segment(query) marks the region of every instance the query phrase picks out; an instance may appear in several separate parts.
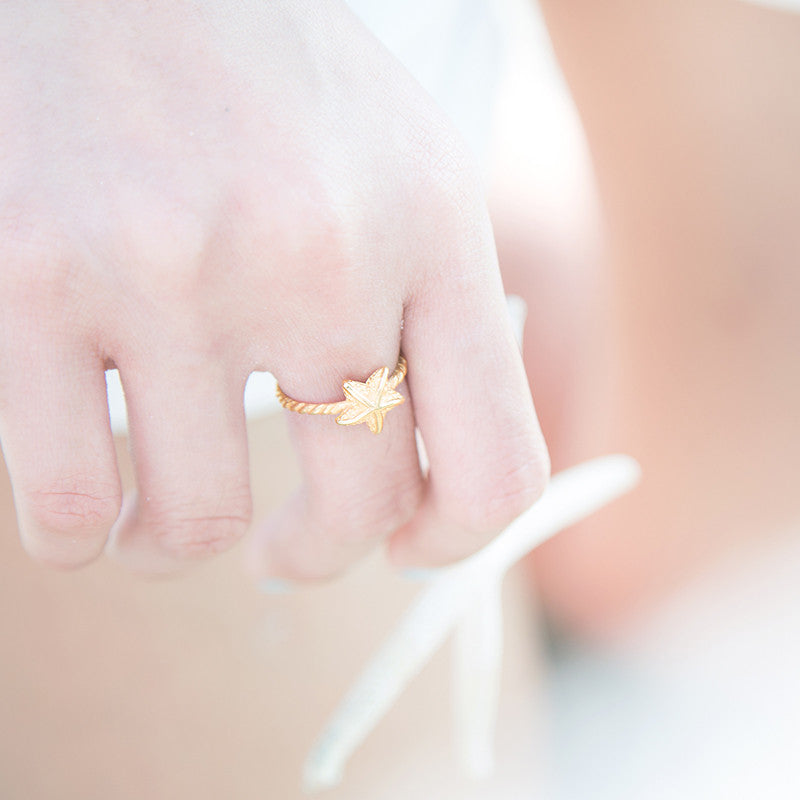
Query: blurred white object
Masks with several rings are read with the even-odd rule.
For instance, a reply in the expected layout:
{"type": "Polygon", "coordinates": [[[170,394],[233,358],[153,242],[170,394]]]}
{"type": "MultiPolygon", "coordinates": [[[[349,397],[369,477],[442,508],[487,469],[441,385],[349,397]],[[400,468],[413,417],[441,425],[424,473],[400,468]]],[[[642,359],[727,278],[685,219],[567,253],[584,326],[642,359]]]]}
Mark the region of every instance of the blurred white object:
{"type": "Polygon", "coordinates": [[[759,5],[769,6],[778,9],[789,11],[800,12],[800,0],[742,0],[744,1],[759,5]]]}
{"type": "Polygon", "coordinates": [[[455,743],[461,765],[467,775],[476,779],[489,778],[494,770],[494,754],[493,745],[499,702],[503,647],[503,614],[501,590],[502,579],[489,572],[484,580],[473,587],[473,597],[455,629],[455,642],[453,686],[453,703],[455,743]]]}
{"type": "Polygon", "coordinates": [[[492,601],[484,619],[475,618],[476,603],[490,594],[499,598],[499,587],[508,569],[527,553],[559,531],[571,525],[633,488],[639,480],[639,467],[632,458],[618,455],[592,460],[555,475],[542,498],[480,552],[454,566],[439,571],[361,673],[310,752],[305,765],[304,784],[308,792],[334,786],[341,780],[346,762],[444,640],[461,622],[470,627],[461,629],[461,686],[456,717],[465,728],[457,733],[469,773],[483,776],[492,766],[490,743],[502,643],[499,604],[492,601]],[[468,675],[469,669],[479,666],[478,674],[468,675]]]}

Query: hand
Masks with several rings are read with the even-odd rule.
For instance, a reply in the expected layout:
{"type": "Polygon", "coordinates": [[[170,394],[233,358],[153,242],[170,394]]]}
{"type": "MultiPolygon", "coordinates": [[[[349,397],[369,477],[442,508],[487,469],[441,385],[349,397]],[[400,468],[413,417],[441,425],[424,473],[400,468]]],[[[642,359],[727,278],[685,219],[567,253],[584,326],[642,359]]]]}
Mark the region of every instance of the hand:
{"type": "Polygon", "coordinates": [[[535,500],[545,485],[549,465],[505,307],[482,189],[457,137],[423,91],[341,3],[329,2],[214,3],[156,0],[147,4],[17,0],[0,5],[0,437],[12,480],[22,540],[33,556],[63,566],[85,563],[101,553],[110,534],[115,554],[139,568],[153,571],[227,548],[247,530],[251,509],[242,390],[251,370],[269,370],[290,396],[309,401],[339,400],[343,378],[363,379],[380,366],[394,367],[401,346],[410,364],[406,390],[414,398],[390,412],[382,434],[285,411],[305,478],[299,494],[256,534],[260,571],[303,580],[333,574],[387,535],[396,563],[443,563],[470,553],[535,500]],[[106,404],[104,368],[118,367],[125,390],[138,490],[123,506],[106,404]],[[415,422],[423,434],[431,465],[429,480],[420,475],[414,437],[415,422]]]}

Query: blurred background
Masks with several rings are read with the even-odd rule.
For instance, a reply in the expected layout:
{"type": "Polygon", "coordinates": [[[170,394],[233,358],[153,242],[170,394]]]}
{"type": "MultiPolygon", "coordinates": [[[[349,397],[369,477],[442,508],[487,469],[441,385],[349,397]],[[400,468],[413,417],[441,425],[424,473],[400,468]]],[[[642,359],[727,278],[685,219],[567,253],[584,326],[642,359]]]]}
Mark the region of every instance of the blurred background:
{"type": "MultiPolygon", "coordinates": [[[[791,2],[750,4],[733,0],[545,0],[539,8],[524,0],[408,0],[404,3],[353,0],[351,6],[450,113],[483,167],[505,286],[529,305],[523,353],[555,470],[599,454],[622,451],[639,459],[645,475],[639,490],[542,547],[510,576],[505,589],[506,645],[495,776],[478,784],[462,776],[452,753],[449,652],[437,656],[358,752],[334,798],[592,798],[797,798],[800,794],[800,636],[800,19],[791,2]]],[[[19,800],[115,798],[298,798],[303,756],[354,675],[421,589],[391,572],[378,554],[333,584],[281,596],[261,596],[243,575],[237,550],[170,581],[142,581],[103,561],[75,574],[54,574],[26,559],[16,538],[10,489],[3,473],[0,492],[0,797],[19,800]]],[[[270,377],[255,376],[249,387],[251,465],[258,516],[280,503],[298,482],[283,422],[270,398],[270,377]]],[[[110,393],[124,478],[130,486],[122,407],[113,383],[110,393]]]]}
{"type": "Polygon", "coordinates": [[[547,693],[550,790],[542,795],[563,798],[790,798],[800,794],[800,775],[795,756],[800,734],[797,631],[800,620],[800,237],[797,226],[800,210],[800,18],[797,3],[751,5],[737,2],[553,2],[541,3],[567,87],[544,60],[548,47],[538,22],[524,34],[522,4],[512,38],[511,75],[500,96],[493,162],[492,194],[501,263],[515,292],[527,284],[531,310],[525,345],[529,375],[556,469],[594,453],[618,449],[636,456],[645,470],[642,488],[585,524],[542,546],[530,566],[548,632],[547,693]]]}

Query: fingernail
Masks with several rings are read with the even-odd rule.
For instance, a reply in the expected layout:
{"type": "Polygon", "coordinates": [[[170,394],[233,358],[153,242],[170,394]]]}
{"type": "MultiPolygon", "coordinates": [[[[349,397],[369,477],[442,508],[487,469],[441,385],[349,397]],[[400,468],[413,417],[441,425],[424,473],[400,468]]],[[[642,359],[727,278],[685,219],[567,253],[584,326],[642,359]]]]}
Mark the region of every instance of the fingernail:
{"type": "Polygon", "coordinates": [[[437,569],[415,568],[410,568],[401,571],[401,577],[407,580],[415,582],[425,582],[437,576],[441,571],[437,569]]]}
{"type": "Polygon", "coordinates": [[[271,577],[261,579],[258,583],[258,588],[262,593],[275,595],[286,594],[294,590],[295,584],[289,580],[271,577]]]}

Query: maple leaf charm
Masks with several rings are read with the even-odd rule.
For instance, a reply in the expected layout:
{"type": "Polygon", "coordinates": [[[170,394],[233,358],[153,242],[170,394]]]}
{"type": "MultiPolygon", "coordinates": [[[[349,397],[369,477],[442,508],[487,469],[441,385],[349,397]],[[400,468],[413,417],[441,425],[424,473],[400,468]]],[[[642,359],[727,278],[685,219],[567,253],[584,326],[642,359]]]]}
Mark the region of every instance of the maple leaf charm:
{"type": "Polygon", "coordinates": [[[391,409],[403,402],[405,398],[388,384],[390,371],[387,366],[373,372],[365,382],[348,380],[343,383],[343,389],[348,407],[337,416],[336,422],[343,425],[352,425],[366,422],[371,432],[377,434],[382,430],[386,413],[391,409]]]}

